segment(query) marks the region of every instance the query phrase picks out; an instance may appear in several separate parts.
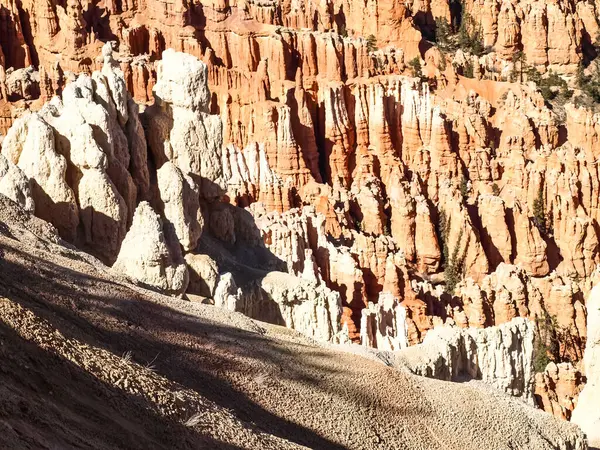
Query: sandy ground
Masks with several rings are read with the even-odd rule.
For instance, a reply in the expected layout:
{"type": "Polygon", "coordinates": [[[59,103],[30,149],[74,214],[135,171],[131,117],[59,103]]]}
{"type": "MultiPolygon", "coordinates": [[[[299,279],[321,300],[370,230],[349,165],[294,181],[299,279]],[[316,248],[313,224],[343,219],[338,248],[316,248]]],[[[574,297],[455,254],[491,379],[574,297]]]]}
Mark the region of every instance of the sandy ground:
{"type": "Polygon", "coordinates": [[[421,378],[390,368],[375,360],[315,343],[290,330],[262,323],[214,307],[168,298],[130,284],[86,254],[64,247],[48,225],[13,207],[6,199],[0,197],[0,448],[65,449],[69,448],[186,449],[190,448],[257,449],[311,448],[318,449],[566,449],[585,448],[579,428],[508,397],[472,383],[459,384],[421,378]]]}

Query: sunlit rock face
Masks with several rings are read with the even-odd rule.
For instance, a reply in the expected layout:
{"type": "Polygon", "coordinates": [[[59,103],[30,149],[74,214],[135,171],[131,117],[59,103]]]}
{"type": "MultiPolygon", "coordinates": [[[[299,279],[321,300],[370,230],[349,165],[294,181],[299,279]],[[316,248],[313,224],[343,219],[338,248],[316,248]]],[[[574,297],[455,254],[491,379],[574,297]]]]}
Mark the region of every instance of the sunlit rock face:
{"type": "MultiPolygon", "coordinates": [[[[457,19],[447,2],[420,2],[336,0],[324,3],[266,2],[98,2],[1,1],[5,26],[0,32],[0,192],[55,226],[62,237],[112,265],[116,261],[131,278],[174,295],[186,294],[301,330],[315,338],[339,342],[346,340],[390,352],[423,342],[442,325],[482,330],[521,319],[555,317],[560,336],[559,359],[534,381],[543,407],[567,418],[575,404],[589,323],[586,302],[599,260],[598,221],[598,116],[567,102],[564,119],[546,104],[532,85],[505,82],[519,50],[538,71],[574,75],[580,62],[592,58],[591,42],[600,29],[595,5],[583,2],[464,2],[464,11],[477,19],[488,54],[478,58],[462,50],[447,56],[428,43],[436,18],[457,19]],[[413,77],[410,60],[419,55],[429,83],[413,77]],[[473,79],[460,76],[457,68],[473,65],[473,79]],[[142,249],[134,243],[146,237],[153,248],[142,249]]],[[[494,357],[483,363],[479,377],[495,380],[494,357]]]]}
{"type": "Polygon", "coordinates": [[[516,319],[500,326],[483,329],[463,329],[447,326],[437,328],[429,333],[423,342],[397,353],[398,361],[412,372],[425,376],[448,380],[479,378],[512,395],[520,397],[529,402],[533,402],[532,392],[533,380],[532,360],[534,335],[533,324],[525,319],[516,319]]]}

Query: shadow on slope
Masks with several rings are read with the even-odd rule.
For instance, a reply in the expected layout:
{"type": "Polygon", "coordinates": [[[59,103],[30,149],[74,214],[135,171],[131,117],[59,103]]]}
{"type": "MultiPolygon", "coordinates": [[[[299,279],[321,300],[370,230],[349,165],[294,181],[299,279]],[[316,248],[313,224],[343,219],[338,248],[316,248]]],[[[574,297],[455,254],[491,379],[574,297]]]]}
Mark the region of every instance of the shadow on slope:
{"type": "MultiPolygon", "coordinates": [[[[314,448],[343,448],[308,429],[276,415],[255,402],[240,390],[248,380],[263,375],[256,366],[265,362],[271,366],[278,366],[282,377],[300,380],[316,386],[320,381],[304,375],[302,371],[281,356],[290,351],[258,333],[225,326],[214,321],[188,315],[149,300],[146,296],[117,283],[74,270],[30,255],[2,241],[5,257],[0,262],[0,293],[33,311],[67,336],[106,349],[117,355],[131,352],[135,361],[143,365],[152,363],[158,373],[197,392],[218,404],[233,411],[242,420],[253,423],[268,433],[314,448]]],[[[328,371],[327,366],[317,370],[328,371]]]]}
{"type": "Polygon", "coordinates": [[[0,429],[0,443],[3,448],[76,448],[112,449],[116,448],[139,449],[168,449],[217,448],[229,450],[236,450],[242,448],[215,440],[211,436],[199,435],[197,430],[193,430],[159,415],[150,410],[140,399],[101,381],[96,377],[66,359],[50,353],[18,335],[14,330],[0,321],[0,358],[2,362],[0,373],[0,429]]]}

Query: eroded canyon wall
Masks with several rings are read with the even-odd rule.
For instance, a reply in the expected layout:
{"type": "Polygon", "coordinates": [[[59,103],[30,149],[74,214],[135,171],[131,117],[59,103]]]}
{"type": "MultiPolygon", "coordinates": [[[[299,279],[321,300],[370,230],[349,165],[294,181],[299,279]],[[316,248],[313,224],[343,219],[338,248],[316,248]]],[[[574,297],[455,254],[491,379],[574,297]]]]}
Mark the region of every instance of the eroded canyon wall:
{"type": "MultiPolygon", "coordinates": [[[[598,117],[584,108],[566,105],[566,120],[550,108],[532,85],[460,77],[454,67],[425,40],[438,16],[452,21],[456,13],[448,3],[260,1],[168,2],[156,0],[112,2],[0,1],[0,126],[7,173],[18,181],[2,192],[53,223],[64,237],[154,288],[212,298],[214,303],[299,329],[314,337],[337,341],[349,339],[391,351],[421,342],[434,327],[448,322],[462,328],[500,326],[518,318],[556,317],[560,361],[579,363],[586,345],[586,296],[597,278],[598,248],[598,117]],[[417,55],[432,82],[424,83],[407,64],[417,55]],[[141,235],[153,250],[148,256],[133,252],[141,235]],[[285,275],[264,279],[268,270],[293,276],[289,288],[281,288],[285,275]],[[216,246],[224,256],[197,263],[216,246]],[[192,55],[176,57],[169,47],[192,55]]],[[[523,50],[530,65],[572,75],[581,61],[591,58],[599,21],[594,4],[581,2],[466,2],[464,10],[480,22],[484,42],[493,52],[474,62],[510,67],[514,53],[523,50]]],[[[564,371],[549,369],[542,387],[564,371]]],[[[557,415],[567,416],[574,405],[556,407],[557,415]]]]}

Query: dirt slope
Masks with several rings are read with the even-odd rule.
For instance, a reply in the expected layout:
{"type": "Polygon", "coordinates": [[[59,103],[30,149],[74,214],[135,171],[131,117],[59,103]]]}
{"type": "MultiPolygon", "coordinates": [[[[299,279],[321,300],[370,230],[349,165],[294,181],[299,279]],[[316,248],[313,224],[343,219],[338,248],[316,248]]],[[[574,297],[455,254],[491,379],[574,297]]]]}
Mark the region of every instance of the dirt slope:
{"type": "Polygon", "coordinates": [[[558,421],[519,402],[471,384],[454,384],[424,379],[400,372],[367,358],[322,347],[286,329],[258,323],[243,316],[211,307],[172,299],[133,286],[85,254],[63,247],[49,226],[18,209],[0,195],[0,448],[176,448],[275,449],[296,448],[417,449],[584,448],[581,432],[571,424],[558,421]]]}

